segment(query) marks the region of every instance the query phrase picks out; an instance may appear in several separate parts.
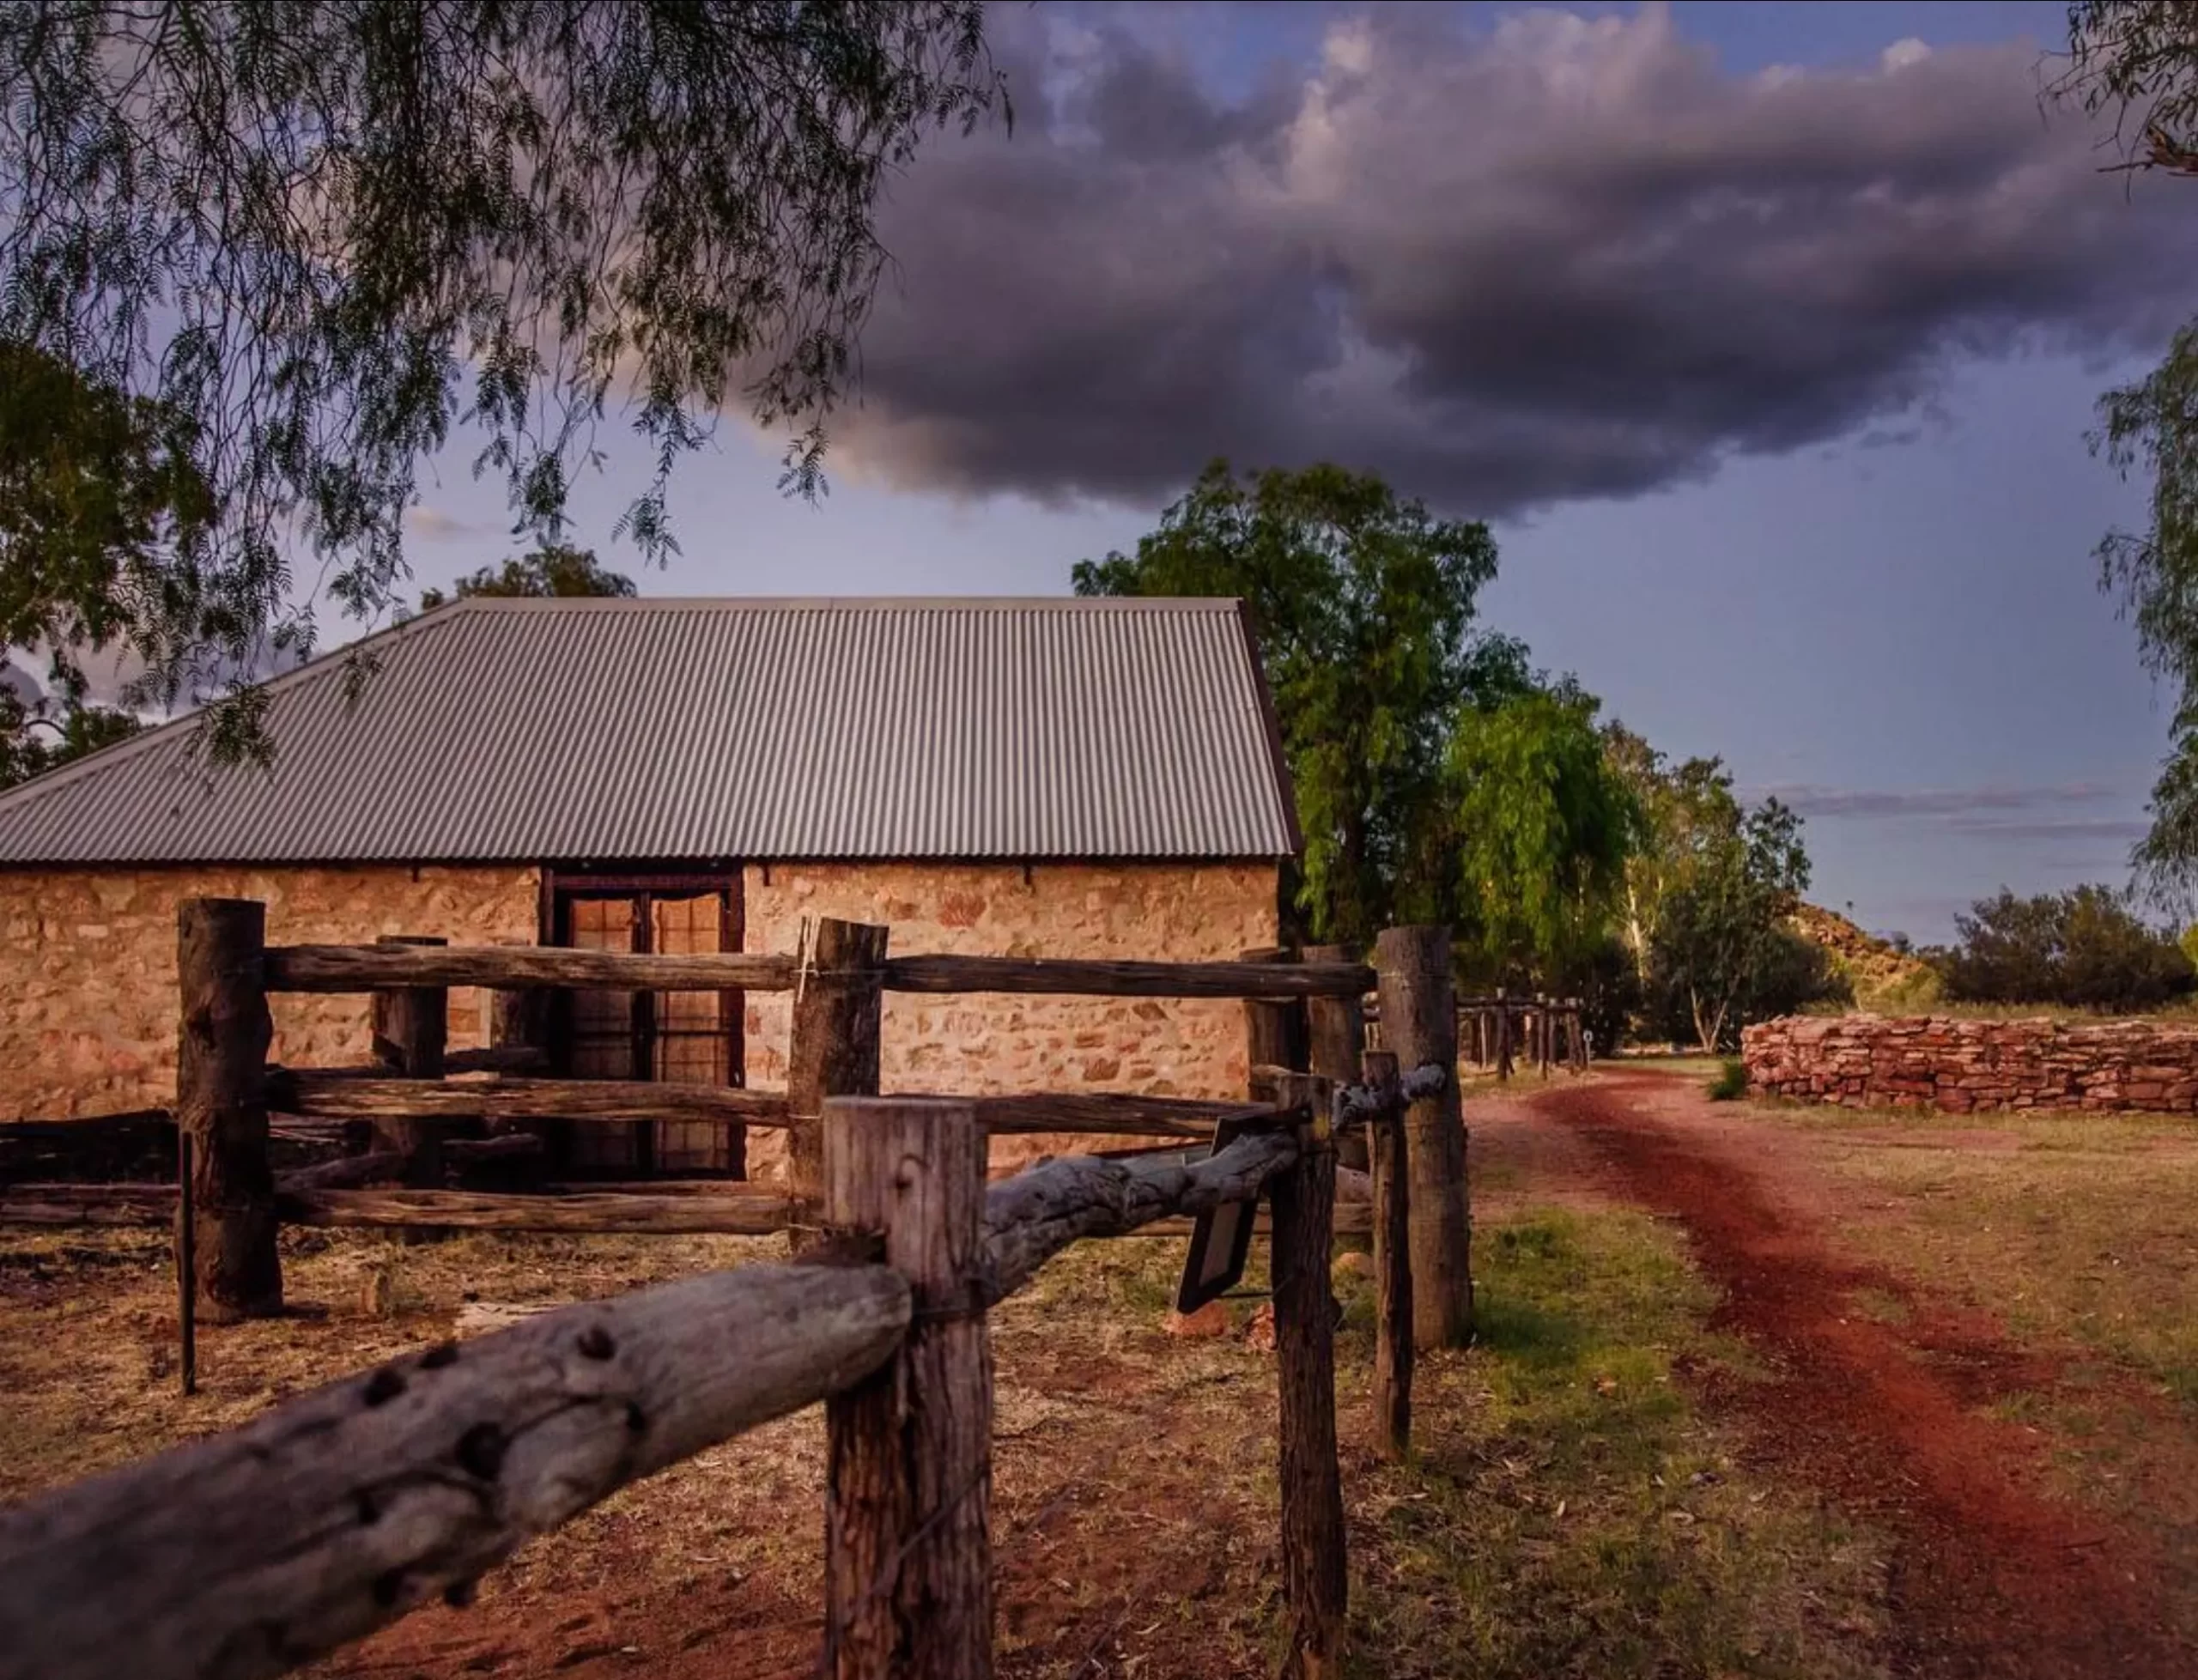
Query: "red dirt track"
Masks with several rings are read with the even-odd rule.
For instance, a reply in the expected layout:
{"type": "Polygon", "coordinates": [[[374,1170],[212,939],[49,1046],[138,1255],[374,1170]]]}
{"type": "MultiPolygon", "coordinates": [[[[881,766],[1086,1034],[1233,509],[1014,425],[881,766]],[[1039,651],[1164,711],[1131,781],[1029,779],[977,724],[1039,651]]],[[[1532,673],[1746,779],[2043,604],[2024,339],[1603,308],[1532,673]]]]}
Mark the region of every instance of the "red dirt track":
{"type": "Polygon", "coordinates": [[[1897,1537],[1891,1588],[1901,1671],[1965,1680],[2061,1680],[2198,1674],[2198,1653],[2166,1630],[2149,1589],[2157,1566],[2130,1537],[2039,1490],[2040,1438],[1980,1410],[2001,1394],[2052,1385],[2054,1363],[2000,1341],[1989,1322],[1947,1310],[1904,1277],[1841,1257],[1821,1195],[1802,1182],[1770,1128],[1729,1124],[1670,1077],[1637,1073],[1550,1089],[1524,1101],[1533,1120],[1560,1128],[1592,1153],[1594,1174],[1622,1198],[1679,1220],[1705,1272],[1725,1293],[1719,1321],[1764,1355],[1777,1373],[1768,1383],[1715,1382],[1709,1398],[1749,1416],[1764,1459],[1810,1482],[1897,1537]],[[1913,1315],[1898,1325],[1862,1316],[1852,1296],[1861,1288],[1896,1297],[1913,1315]]]}

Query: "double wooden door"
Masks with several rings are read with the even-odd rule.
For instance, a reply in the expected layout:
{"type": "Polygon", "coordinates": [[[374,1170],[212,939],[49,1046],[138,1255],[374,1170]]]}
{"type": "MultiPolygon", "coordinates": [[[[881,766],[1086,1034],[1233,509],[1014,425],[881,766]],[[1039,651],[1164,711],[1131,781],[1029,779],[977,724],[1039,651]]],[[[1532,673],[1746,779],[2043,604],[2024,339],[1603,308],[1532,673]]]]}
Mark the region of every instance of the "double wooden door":
{"type": "MultiPolygon", "coordinates": [[[[728,990],[673,992],[577,991],[562,994],[564,1016],[555,1035],[566,1072],[574,1077],[740,1086],[744,1083],[742,993],[728,990]]],[[[710,954],[738,950],[742,928],[738,878],[650,877],[559,879],[553,882],[553,941],[570,948],[632,953],[710,954]]],[[[571,1167],[590,1176],[744,1176],[744,1128],[725,1122],[659,1120],[621,1125],[575,1125],[569,1143],[571,1167]]]]}

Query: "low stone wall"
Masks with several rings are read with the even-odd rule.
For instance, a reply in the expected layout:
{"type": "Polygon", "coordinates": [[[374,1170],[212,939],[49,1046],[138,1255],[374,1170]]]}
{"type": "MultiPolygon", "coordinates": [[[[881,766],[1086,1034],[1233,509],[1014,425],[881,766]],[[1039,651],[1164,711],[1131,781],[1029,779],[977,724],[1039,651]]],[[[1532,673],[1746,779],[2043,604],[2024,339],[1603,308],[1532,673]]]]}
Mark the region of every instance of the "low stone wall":
{"type": "Polygon", "coordinates": [[[2128,1110],[2198,1113],[2198,1026],[2140,1021],[2067,1022],[2042,1018],[2001,1021],[1856,1015],[1832,1017],[1788,1017],[1745,1029],[1742,1048],[1752,1095],[1841,1105],[1929,1107],[1951,1113],[2029,1109],[2128,1110]]]}

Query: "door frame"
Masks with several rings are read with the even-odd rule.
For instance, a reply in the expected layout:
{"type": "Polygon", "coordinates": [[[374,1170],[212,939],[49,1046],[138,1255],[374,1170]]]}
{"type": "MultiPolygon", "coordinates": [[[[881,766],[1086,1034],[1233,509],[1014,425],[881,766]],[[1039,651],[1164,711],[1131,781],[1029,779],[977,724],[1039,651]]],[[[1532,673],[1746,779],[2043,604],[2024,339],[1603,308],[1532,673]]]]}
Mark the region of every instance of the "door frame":
{"type": "MultiPolygon", "coordinates": [[[[716,893],[720,907],[720,950],[735,954],[743,949],[745,937],[744,873],[738,866],[703,870],[604,868],[543,865],[541,874],[537,937],[542,944],[563,948],[570,937],[569,905],[577,898],[628,899],[635,906],[635,950],[646,955],[652,948],[653,931],[647,902],[654,896],[689,898],[716,893]]],[[[745,992],[728,986],[718,990],[720,1020],[725,1023],[729,1088],[745,1088],[745,992]]],[[[644,991],[633,993],[633,1064],[636,1083],[653,1083],[657,1041],[654,993],[644,991]]],[[[569,1046],[569,994],[560,989],[552,995],[553,1042],[561,1047],[556,1070],[567,1073],[565,1046],[569,1046]]],[[[644,1122],[635,1128],[635,1171],[645,1177],[655,1171],[655,1125],[644,1122]]],[[[729,1177],[745,1177],[745,1128],[732,1125],[728,1131],[729,1177]]]]}

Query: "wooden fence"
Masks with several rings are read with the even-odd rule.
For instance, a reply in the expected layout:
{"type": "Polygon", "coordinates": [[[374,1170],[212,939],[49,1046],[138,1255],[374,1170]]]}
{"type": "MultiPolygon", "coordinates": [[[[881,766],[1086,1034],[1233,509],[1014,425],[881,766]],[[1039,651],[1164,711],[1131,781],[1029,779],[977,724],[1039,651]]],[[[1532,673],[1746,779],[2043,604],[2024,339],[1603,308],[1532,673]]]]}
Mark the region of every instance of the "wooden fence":
{"type": "Polygon", "coordinates": [[[1513,998],[1500,993],[1493,997],[1460,999],[1458,1005],[1460,1058],[1479,1067],[1493,1068],[1498,1078],[1507,1081],[1520,1061],[1546,1077],[1554,1066],[1576,1072],[1586,1070],[1592,1052],[1583,1026],[1582,1006],[1578,1000],[1534,998],[1513,998]]]}
{"type": "Polygon", "coordinates": [[[1347,1574],[1334,1410],[1331,1255],[1338,1144],[1363,1139],[1371,1171],[1377,1310],[1373,1439],[1390,1454],[1408,1447],[1414,1346],[1460,1343],[1472,1329],[1467,1215],[1447,935],[1436,927],[1385,931],[1370,967],[1342,960],[1156,964],[936,956],[888,959],[884,929],[823,921],[802,956],[652,957],[516,949],[265,947],[258,904],[196,900],[179,916],[183,1032],[176,1114],[188,1170],[175,1224],[185,1300],[223,1319],[279,1309],[278,1223],[608,1231],[793,1231],[793,1264],[746,1266],[542,1315],[511,1330],[400,1359],[272,1410],[253,1422],[0,1513],[0,1677],[276,1675],[440,1597],[463,1604],[481,1572],[618,1488],[749,1428],[822,1400],[827,1416],[825,1671],[841,1680],[978,1680],[992,1671],[991,1368],[986,1313],[1067,1245],[1187,1216],[1246,1220],[1262,1195],[1271,1207],[1288,1676],[1333,1673],[1344,1635],[1347,1574]],[[1082,1095],[978,1099],[877,1095],[883,992],[891,990],[1244,998],[1253,1100],[1198,1104],[1082,1095]],[[440,1041],[443,988],[790,989],[796,996],[788,1090],[784,1095],[555,1080],[492,1070],[452,1078],[440,1041]],[[787,1128],[788,1188],[551,1195],[465,1195],[422,1183],[452,1119],[633,1118],[639,1107],[787,1128]],[[270,990],[373,990],[378,1069],[319,1073],[269,1070],[270,990]],[[270,1084],[296,1113],[380,1127],[375,1155],[409,1182],[395,1191],[275,1176],[267,1161],[270,1084]],[[987,1185],[988,1136],[1021,1128],[1207,1140],[1210,1155],[1057,1159],[987,1185]],[[1364,1052],[1361,998],[1378,986],[1386,1052],[1364,1052]]]}

